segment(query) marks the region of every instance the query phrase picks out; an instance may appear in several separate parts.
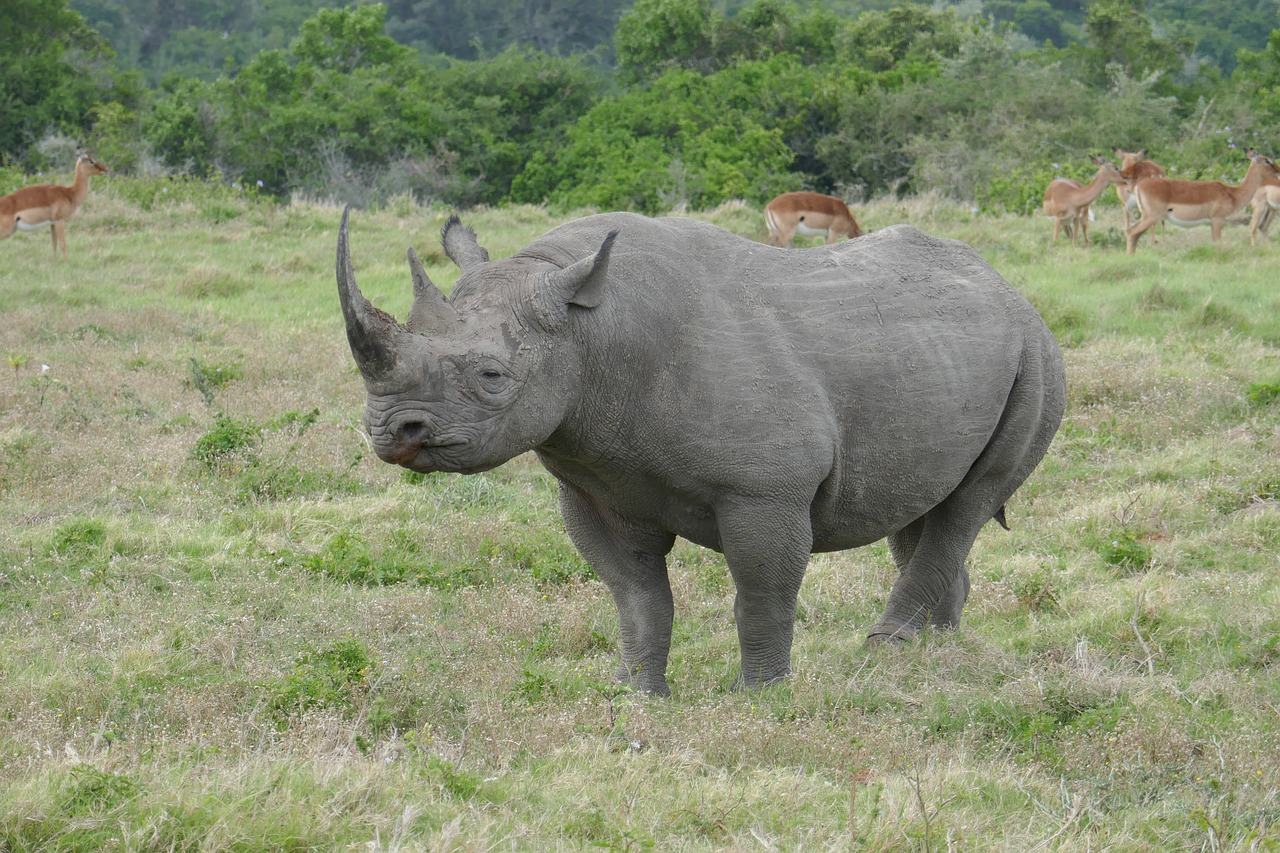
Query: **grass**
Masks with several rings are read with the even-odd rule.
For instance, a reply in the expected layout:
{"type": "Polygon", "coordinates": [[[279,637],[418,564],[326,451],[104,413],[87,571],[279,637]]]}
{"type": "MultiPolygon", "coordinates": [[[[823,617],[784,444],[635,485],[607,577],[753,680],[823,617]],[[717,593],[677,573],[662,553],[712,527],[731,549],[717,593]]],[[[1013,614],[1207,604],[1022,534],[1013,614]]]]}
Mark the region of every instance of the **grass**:
{"type": "MultiPolygon", "coordinates": [[[[971,243],[1044,312],[1064,347],[1069,379],[1068,415],[1046,461],[1008,507],[1013,531],[984,530],[969,561],[974,587],[962,630],[895,650],[866,651],[859,638],[880,612],[894,573],[885,544],[813,558],[800,601],[793,679],[755,695],[730,692],[737,657],[730,583],[721,556],[681,541],[670,559],[677,612],[669,701],[642,700],[612,685],[618,627],[609,596],[565,539],[551,479],[528,454],[483,476],[410,475],[376,461],[359,430],[364,393],[347,351],[332,276],[337,207],[299,203],[281,209],[238,198],[137,202],[137,187],[102,180],[68,230],[69,259],[53,261],[45,239],[17,236],[0,247],[0,512],[0,850],[475,850],[486,849],[1261,850],[1280,848],[1280,357],[1280,248],[1251,248],[1241,226],[1213,245],[1206,230],[1178,231],[1126,257],[1114,207],[1101,209],[1090,251],[1051,242],[1041,219],[981,219],[938,199],[875,202],[857,212],[869,229],[904,221],[971,243]]],[[[439,285],[457,277],[437,246],[446,211],[401,204],[353,217],[353,250],[363,290],[403,317],[411,300],[404,249],[412,244],[439,285]]],[[[473,211],[466,218],[495,257],[506,256],[565,218],[536,208],[473,211]]],[[[758,211],[734,205],[700,215],[747,236],[764,235],[758,211]]]]}

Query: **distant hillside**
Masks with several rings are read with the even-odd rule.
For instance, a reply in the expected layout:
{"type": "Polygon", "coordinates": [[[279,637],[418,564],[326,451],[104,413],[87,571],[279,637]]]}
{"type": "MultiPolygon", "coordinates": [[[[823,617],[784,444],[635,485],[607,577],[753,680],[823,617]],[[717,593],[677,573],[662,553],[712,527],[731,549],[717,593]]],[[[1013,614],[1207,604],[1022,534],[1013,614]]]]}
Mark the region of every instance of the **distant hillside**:
{"type": "MultiPolygon", "coordinates": [[[[287,48],[302,22],[320,9],[359,5],[338,0],[228,0],[218,3],[171,3],[166,0],[71,0],[69,5],[110,42],[124,66],[137,69],[153,84],[170,74],[207,80],[240,66],[263,50],[287,48]]],[[[388,0],[387,35],[428,55],[475,59],[492,56],[513,45],[531,46],[552,55],[593,54],[601,64],[612,64],[612,36],[618,19],[634,0],[388,0]]],[[[1146,10],[1163,35],[1190,39],[1196,55],[1231,73],[1237,49],[1262,50],[1272,29],[1280,27],[1280,0],[1154,0],[1146,10]]],[[[1023,32],[1036,43],[1062,46],[1083,40],[1084,0],[963,0],[954,7],[962,15],[982,14],[1023,32]]],[[[897,5],[885,0],[833,0],[788,4],[781,0],[732,0],[724,5],[730,11],[752,5],[793,5],[803,8],[819,5],[851,18],[863,11],[897,5]]]]}

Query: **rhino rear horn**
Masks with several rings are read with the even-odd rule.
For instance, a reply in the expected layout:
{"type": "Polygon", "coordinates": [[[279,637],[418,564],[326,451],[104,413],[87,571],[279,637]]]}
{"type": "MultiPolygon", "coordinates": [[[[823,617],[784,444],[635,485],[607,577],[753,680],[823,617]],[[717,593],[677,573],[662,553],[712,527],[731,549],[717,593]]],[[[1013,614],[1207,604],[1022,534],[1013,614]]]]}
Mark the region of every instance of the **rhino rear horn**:
{"type": "Polygon", "coordinates": [[[413,249],[409,248],[408,257],[413,282],[414,300],[408,319],[408,331],[423,335],[445,334],[458,320],[458,313],[447,301],[444,295],[429,278],[413,249]]]}
{"type": "Polygon", "coordinates": [[[348,226],[350,206],[343,211],[338,241],[336,268],[337,285],[349,343],[353,356],[363,376],[374,380],[388,376],[394,368],[397,360],[395,341],[397,335],[406,330],[393,317],[372,305],[363,295],[356,284],[349,247],[348,226]]]}
{"type": "Polygon", "coordinates": [[[489,254],[483,247],[479,246],[477,238],[473,230],[462,225],[459,216],[455,213],[450,215],[442,231],[441,237],[442,245],[447,256],[464,272],[472,267],[489,261],[489,254]]]}

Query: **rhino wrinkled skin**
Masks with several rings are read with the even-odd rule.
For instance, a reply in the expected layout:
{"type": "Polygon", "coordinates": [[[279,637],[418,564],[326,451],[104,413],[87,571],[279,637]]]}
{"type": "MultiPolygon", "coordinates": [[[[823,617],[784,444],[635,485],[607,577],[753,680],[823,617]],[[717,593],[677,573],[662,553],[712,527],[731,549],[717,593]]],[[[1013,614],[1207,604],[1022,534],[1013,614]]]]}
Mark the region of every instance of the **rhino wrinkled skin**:
{"type": "Polygon", "coordinates": [[[699,221],[613,213],[590,216],[559,226],[508,259],[491,261],[472,231],[451,217],[441,239],[462,273],[448,299],[431,282],[410,249],[414,303],[405,325],[365,301],[353,277],[345,212],[338,240],[337,279],[350,345],[367,387],[366,428],[381,459],[420,472],[481,472],[532,449],[557,480],[568,535],[613,595],[620,619],[620,680],[646,692],[664,694],[674,606],[665,561],[677,535],[724,554],[735,585],[742,686],[759,687],[788,675],[797,596],[811,553],[849,549],[887,537],[899,574],[871,640],[911,636],[925,626],[956,627],[970,586],[964,562],[976,537],[1039,463],[1059,426],[1066,394],[1059,348],[1038,313],[968,246],[897,225],[843,244],[800,250],[770,248],[699,221]]]}

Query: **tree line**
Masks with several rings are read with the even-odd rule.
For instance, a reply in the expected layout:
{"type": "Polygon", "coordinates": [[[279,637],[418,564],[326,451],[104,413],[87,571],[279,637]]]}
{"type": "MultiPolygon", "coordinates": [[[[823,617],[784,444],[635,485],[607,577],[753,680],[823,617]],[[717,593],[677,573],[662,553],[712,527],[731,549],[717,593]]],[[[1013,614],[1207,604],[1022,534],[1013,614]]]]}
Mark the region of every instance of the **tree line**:
{"type": "MultiPolygon", "coordinates": [[[[1237,49],[1230,70],[1196,52],[1196,40],[1155,24],[1140,0],[1094,0],[1081,6],[1077,34],[1037,42],[999,15],[904,3],[845,14],[836,3],[800,7],[784,0],[750,0],[729,8],[704,0],[652,0],[596,5],[600,13],[554,39],[536,14],[545,4],[523,3],[527,25],[502,50],[465,59],[427,49],[388,16],[398,2],[309,10],[285,44],[236,59],[217,75],[169,72],[156,82],[118,58],[112,43],[63,0],[9,0],[0,13],[0,164],[19,170],[65,169],[68,144],[87,145],[116,172],[218,179],[282,197],[298,194],[372,204],[400,195],[457,206],[528,203],[659,212],[679,207],[706,208],[737,197],[759,205],[780,191],[814,189],[856,199],[880,194],[930,192],[972,201],[978,209],[1032,211],[1052,177],[1092,175],[1088,154],[1143,147],[1177,177],[1238,179],[1247,164],[1244,148],[1280,149],[1280,29],[1256,50],[1237,49]],[[607,58],[599,48],[603,23],[610,24],[607,58]]],[[[1004,11],[1031,20],[1031,0],[1004,11]]]]}

